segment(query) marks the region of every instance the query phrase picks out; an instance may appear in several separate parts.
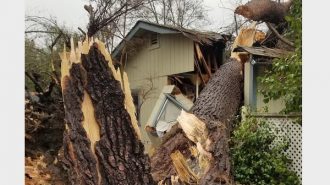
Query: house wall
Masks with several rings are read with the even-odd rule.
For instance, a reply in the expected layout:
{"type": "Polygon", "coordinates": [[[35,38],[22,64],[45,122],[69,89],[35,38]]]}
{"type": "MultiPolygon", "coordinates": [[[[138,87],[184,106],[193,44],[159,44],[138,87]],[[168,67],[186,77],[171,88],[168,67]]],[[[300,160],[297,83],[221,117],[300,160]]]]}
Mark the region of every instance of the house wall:
{"type": "MultiPolygon", "coordinates": [[[[142,94],[152,87],[152,91],[148,93],[146,100],[141,100],[144,101],[140,111],[140,116],[139,120],[141,125],[142,138],[148,152],[150,141],[156,145],[160,142],[155,138],[147,134],[144,129],[154,106],[162,90],[163,86],[167,85],[167,77],[168,75],[192,71],[194,70],[194,64],[193,41],[179,34],[169,34],[167,35],[159,35],[159,47],[157,48],[150,49],[149,44],[143,45],[135,55],[128,58],[125,68],[130,82],[130,88],[134,91],[138,91],[140,94],[140,101],[142,94]]],[[[148,38],[148,34],[144,37],[148,38]]]]}
{"type": "Polygon", "coordinates": [[[256,117],[260,121],[265,121],[269,123],[271,130],[278,138],[276,138],[275,142],[283,138],[288,139],[289,143],[289,147],[285,153],[292,162],[288,168],[293,171],[297,174],[301,182],[302,178],[302,155],[301,151],[302,143],[302,139],[301,135],[302,131],[302,126],[296,122],[298,118],[299,120],[301,115],[284,115],[278,114],[285,106],[283,99],[271,100],[266,104],[263,101],[263,95],[257,91],[261,86],[256,77],[264,76],[266,67],[265,65],[253,65],[247,61],[244,68],[244,103],[247,107],[252,108],[252,111],[250,112],[243,108],[242,115],[243,120],[247,115],[256,117]],[[266,114],[263,109],[266,105],[268,107],[268,111],[266,114]]]}
{"type": "Polygon", "coordinates": [[[257,78],[264,75],[266,67],[265,65],[252,65],[251,63],[247,62],[246,64],[245,62],[244,81],[244,104],[250,108],[251,108],[253,112],[265,112],[265,107],[267,107],[268,111],[268,113],[279,113],[285,106],[283,99],[281,98],[277,100],[271,100],[267,103],[263,103],[264,96],[260,93],[258,91],[261,87],[261,85],[258,80],[257,78]]]}

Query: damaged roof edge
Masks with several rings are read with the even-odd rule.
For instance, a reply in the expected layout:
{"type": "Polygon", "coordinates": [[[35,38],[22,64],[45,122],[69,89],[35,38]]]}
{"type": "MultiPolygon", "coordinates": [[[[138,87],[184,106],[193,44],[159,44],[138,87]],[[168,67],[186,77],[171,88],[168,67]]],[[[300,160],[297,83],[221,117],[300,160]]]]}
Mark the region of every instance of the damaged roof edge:
{"type": "Polygon", "coordinates": [[[122,41],[118,44],[114,50],[113,49],[112,55],[114,58],[119,54],[124,45],[124,40],[126,40],[128,41],[133,38],[133,37],[137,32],[138,30],[142,29],[146,30],[151,31],[162,34],[166,34],[181,33],[178,31],[173,29],[162,27],[164,28],[160,28],[160,26],[157,26],[147,22],[139,20],[128,33],[122,41]]]}
{"type": "Polygon", "coordinates": [[[193,40],[200,38],[200,39],[209,37],[210,40],[216,40],[214,39],[220,40],[224,39],[220,33],[215,33],[202,32],[171,26],[148,22],[147,21],[139,20],[122,40],[115,48],[111,54],[113,58],[117,58],[118,53],[119,55],[124,45],[124,40],[128,41],[132,39],[137,32],[141,29],[154,32],[161,34],[175,34],[179,33],[184,35],[186,37],[193,40]],[[198,37],[197,34],[201,34],[198,37]],[[195,37],[191,36],[195,35],[195,37]]]}
{"type": "Polygon", "coordinates": [[[274,48],[260,47],[254,47],[240,46],[236,46],[238,47],[234,48],[233,52],[247,52],[253,55],[263,56],[273,58],[278,58],[285,57],[293,53],[291,52],[286,50],[274,48]]]}

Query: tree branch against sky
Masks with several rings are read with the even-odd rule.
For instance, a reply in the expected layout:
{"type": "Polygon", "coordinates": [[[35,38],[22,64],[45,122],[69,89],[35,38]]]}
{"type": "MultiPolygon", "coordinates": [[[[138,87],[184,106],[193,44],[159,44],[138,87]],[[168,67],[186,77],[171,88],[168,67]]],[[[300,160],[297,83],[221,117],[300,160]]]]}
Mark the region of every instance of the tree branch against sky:
{"type": "MultiPolygon", "coordinates": [[[[48,18],[50,14],[51,15],[57,18],[58,22],[67,26],[72,29],[77,29],[77,27],[85,28],[88,22],[88,14],[83,8],[84,5],[89,4],[89,0],[69,0],[71,1],[63,0],[59,0],[55,1],[51,0],[26,0],[26,15],[41,15],[48,18]]],[[[216,28],[227,25],[227,19],[233,19],[232,13],[226,10],[219,8],[221,4],[219,0],[204,0],[203,6],[207,11],[208,16],[210,20],[210,23],[201,28],[207,30],[216,30],[216,28]]],[[[221,0],[226,7],[233,0],[221,0]]],[[[169,11],[168,14],[172,14],[169,11]]]]}
{"type": "Polygon", "coordinates": [[[142,19],[160,24],[171,25],[180,27],[189,28],[205,26],[207,22],[207,9],[205,9],[204,0],[147,0],[147,3],[136,13],[137,19],[142,19]]]}
{"type": "MultiPolygon", "coordinates": [[[[115,15],[112,19],[104,20],[98,23],[102,28],[100,32],[101,37],[106,43],[110,52],[128,32],[138,19],[142,18],[146,20],[163,24],[174,25],[182,27],[194,28],[203,31],[210,31],[234,33],[235,26],[233,8],[239,4],[246,2],[248,0],[195,0],[191,1],[167,0],[142,0],[145,2],[144,6],[137,11],[129,11],[130,6],[121,6],[126,11],[120,11],[116,13],[115,10],[120,10],[120,2],[125,2],[125,0],[120,0],[112,1],[112,5],[105,3],[111,1],[103,0],[59,0],[55,2],[51,0],[27,0],[26,7],[26,15],[39,15],[45,17],[53,16],[59,25],[65,25],[69,30],[76,31],[81,34],[82,32],[78,30],[78,26],[82,31],[87,32],[87,27],[89,20],[89,13],[84,9],[84,5],[93,5],[94,9],[97,7],[96,4],[102,5],[100,8],[111,10],[107,12],[103,11],[103,13],[97,12],[99,18],[95,21],[100,21],[100,18],[106,16],[109,18],[109,14],[115,15]],[[114,1],[118,5],[113,5],[114,1]],[[180,8],[184,6],[185,8],[180,8]]],[[[237,21],[240,22],[241,17],[237,15],[237,21]]],[[[135,0],[129,2],[137,2],[135,0]]]]}

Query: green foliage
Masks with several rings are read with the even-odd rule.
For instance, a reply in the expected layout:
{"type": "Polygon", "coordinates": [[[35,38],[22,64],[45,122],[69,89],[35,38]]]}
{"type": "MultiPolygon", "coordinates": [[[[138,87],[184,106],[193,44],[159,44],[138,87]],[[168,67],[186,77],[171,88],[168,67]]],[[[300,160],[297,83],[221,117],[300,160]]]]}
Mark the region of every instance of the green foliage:
{"type": "Polygon", "coordinates": [[[289,28],[287,34],[290,39],[294,41],[295,46],[295,50],[293,54],[287,57],[273,60],[273,64],[271,69],[266,71],[265,76],[259,78],[262,87],[259,91],[264,95],[264,102],[267,103],[271,100],[276,100],[283,96],[285,103],[285,107],[282,113],[302,112],[302,15],[301,8],[302,4],[301,0],[294,0],[290,13],[286,18],[289,24],[289,28]]]}
{"type": "Polygon", "coordinates": [[[235,180],[241,184],[248,185],[296,185],[300,184],[297,176],[294,172],[289,170],[288,167],[291,161],[285,156],[284,152],[288,146],[288,142],[284,140],[282,141],[274,134],[270,132],[269,124],[264,121],[259,121],[254,117],[248,116],[238,127],[233,133],[231,147],[231,152],[234,169],[234,174],[235,180]]]}
{"type": "MultiPolygon", "coordinates": [[[[47,89],[49,85],[51,80],[55,78],[54,69],[57,74],[57,79],[60,75],[60,58],[59,53],[63,51],[64,44],[69,42],[69,38],[73,38],[77,41],[80,35],[75,32],[70,31],[65,25],[59,25],[54,17],[49,18],[37,16],[26,16],[25,21],[26,28],[25,33],[25,71],[33,76],[33,74],[37,74],[39,77],[39,84],[43,90],[47,89]]],[[[35,91],[34,85],[32,81],[26,76],[25,81],[25,85],[28,91],[35,91]]]]}
{"type": "MultiPolygon", "coordinates": [[[[44,86],[42,87],[44,88],[48,85],[50,80],[49,76],[51,72],[51,57],[50,52],[46,49],[44,48],[40,48],[35,45],[34,41],[26,38],[25,41],[25,71],[33,73],[33,72],[37,73],[41,75],[40,79],[41,79],[40,85],[44,86]]],[[[29,90],[34,91],[34,85],[30,79],[26,77],[25,80],[25,84],[28,89],[29,90]]]]}

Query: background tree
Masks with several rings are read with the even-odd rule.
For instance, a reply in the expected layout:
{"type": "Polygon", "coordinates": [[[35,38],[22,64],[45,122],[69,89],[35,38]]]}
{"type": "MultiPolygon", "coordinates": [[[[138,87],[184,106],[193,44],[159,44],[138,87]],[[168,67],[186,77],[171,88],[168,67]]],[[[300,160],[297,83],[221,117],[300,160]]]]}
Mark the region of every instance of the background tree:
{"type": "Polygon", "coordinates": [[[66,174],[60,163],[56,163],[59,152],[62,145],[63,137],[63,133],[65,129],[64,122],[64,108],[62,98],[62,93],[60,85],[60,60],[58,52],[62,50],[64,45],[70,47],[69,37],[78,37],[78,34],[70,31],[64,26],[58,24],[55,18],[51,18],[36,16],[26,16],[25,22],[26,27],[25,34],[25,90],[26,94],[25,99],[25,154],[27,162],[26,165],[26,180],[32,184],[44,183],[55,184],[67,184],[66,179],[66,174]],[[45,165],[41,168],[33,169],[41,163],[45,165]]]}
{"type": "MultiPolygon", "coordinates": [[[[90,0],[90,5],[85,5],[84,7],[87,12],[88,10],[89,16],[89,23],[87,27],[87,32],[88,36],[92,36],[105,27],[109,25],[117,23],[118,20],[123,16],[129,12],[138,8],[142,5],[144,4],[144,0],[114,0],[116,1],[108,0],[90,0]]],[[[111,25],[114,26],[116,25],[111,25]]]]}
{"type": "Polygon", "coordinates": [[[166,25],[171,25],[180,27],[185,28],[192,28],[198,26],[205,25],[207,22],[207,12],[203,5],[203,0],[148,0],[148,2],[142,7],[138,13],[139,17],[137,17],[148,21],[166,25]]]}
{"type": "Polygon", "coordinates": [[[110,51],[124,38],[128,30],[132,28],[137,20],[144,20],[156,23],[181,27],[186,28],[191,28],[203,26],[208,22],[207,17],[207,12],[203,5],[203,0],[136,0],[132,1],[124,0],[117,1],[105,0],[90,0],[90,5],[86,5],[85,8],[88,12],[93,12],[90,15],[90,22],[87,29],[91,31],[87,34],[91,35],[96,34],[104,40],[110,51]]]}
{"type": "Polygon", "coordinates": [[[25,21],[26,25],[25,36],[25,52],[26,50],[25,59],[26,83],[26,87],[29,91],[33,91],[32,84],[37,82],[37,81],[34,77],[37,72],[40,80],[39,84],[41,88],[45,89],[50,82],[53,81],[59,86],[59,81],[60,73],[59,75],[60,59],[57,53],[62,50],[64,45],[70,48],[70,37],[76,38],[79,37],[78,33],[71,31],[63,25],[58,24],[55,18],[51,17],[50,18],[37,16],[26,16],[25,21]]]}

